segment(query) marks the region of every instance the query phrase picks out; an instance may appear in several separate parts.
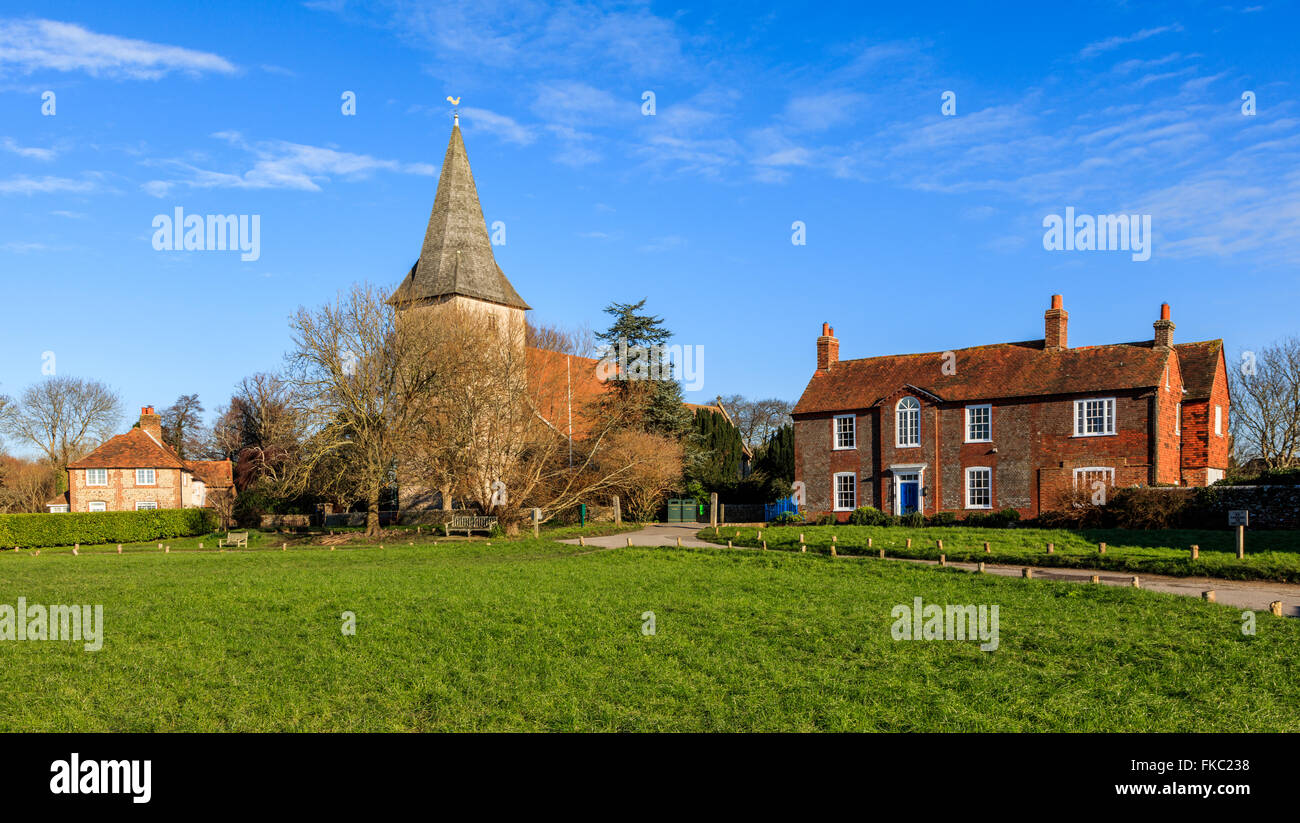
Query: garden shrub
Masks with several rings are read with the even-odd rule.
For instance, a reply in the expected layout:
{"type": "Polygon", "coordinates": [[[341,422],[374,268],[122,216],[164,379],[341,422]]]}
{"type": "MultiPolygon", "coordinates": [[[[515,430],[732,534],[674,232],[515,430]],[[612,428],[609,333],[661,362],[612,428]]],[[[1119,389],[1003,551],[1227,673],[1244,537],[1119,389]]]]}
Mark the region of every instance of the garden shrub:
{"type": "Polygon", "coordinates": [[[803,516],[790,512],[784,512],[768,522],[767,526],[777,526],[798,525],[804,523],[803,516]]]}
{"type": "Polygon", "coordinates": [[[895,517],[870,506],[863,506],[856,509],[851,513],[848,521],[850,525],[867,526],[887,526],[894,525],[895,517]]]}
{"type": "Polygon", "coordinates": [[[898,521],[901,526],[912,528],[920,528],[925,526],[925,517],[921,512],[917,511],[906,515],[901,516],[898,521]]]}
{"type": "Polygon", "coordinates": [[[955,513],[943,511],[945,512],[939,512],[929,518],[927,525],[934,527],[953,526],[958,522],[955,513]]]}
{"type": "Polygon", "coordinates": [[[125,512],[33,514],[0,514],[0,547],[39,547],[105,543],[132,543],[209,533],[216,528],[216,514],[210,509],[191,508],[187,509],[160,509],[125,512]]]}

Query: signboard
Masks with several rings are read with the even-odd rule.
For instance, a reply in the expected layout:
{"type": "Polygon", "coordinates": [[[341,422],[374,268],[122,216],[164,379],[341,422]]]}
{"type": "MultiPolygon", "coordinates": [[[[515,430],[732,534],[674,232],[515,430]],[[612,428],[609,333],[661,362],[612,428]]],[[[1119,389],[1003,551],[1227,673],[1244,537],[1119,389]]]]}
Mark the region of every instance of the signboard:
{"type": "Polygon", "coordinates": [[[1229,526],[1249,526],[1249,514],[1248,510],[1229,510],[1229,526]]]}

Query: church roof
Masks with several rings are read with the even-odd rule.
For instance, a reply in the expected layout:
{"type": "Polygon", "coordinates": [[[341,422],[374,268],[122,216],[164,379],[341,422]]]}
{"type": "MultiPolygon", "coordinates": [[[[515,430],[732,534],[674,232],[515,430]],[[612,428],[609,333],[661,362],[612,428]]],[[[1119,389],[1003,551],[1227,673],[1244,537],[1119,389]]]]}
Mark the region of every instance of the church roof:
{"type": "Polygon", "coordinates": [[[441,171],[434,202],[420,256],[391,298],[393,304],[401,306],[444,296],[460,295],[527,310],[531,308],[517,293],[496,262],[459,126],[453,127],[441,171]]]}

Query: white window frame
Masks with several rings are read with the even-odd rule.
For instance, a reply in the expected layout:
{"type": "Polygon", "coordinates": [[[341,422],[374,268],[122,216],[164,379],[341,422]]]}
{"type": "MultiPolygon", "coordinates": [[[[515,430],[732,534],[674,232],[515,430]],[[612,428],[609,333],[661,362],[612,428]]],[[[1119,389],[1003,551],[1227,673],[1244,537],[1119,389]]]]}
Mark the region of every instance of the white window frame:
{"type": "MultiPolygon", "coordinates": [[[[1089,474],[1105,473],[1109,478],[1107,485],[1109,487],[1115,487],[1115,469],[1111,467],[1089,466],[1091,467],[1080,467],[1073,470],[1074,487],[1078,490],[1081,478],[1085,480],[1089,474]]],[[[1089,484],[1085,490],[1090,491],[1092,490],[1089,484]]]]}
{"type": "Polygon", "coordinates": [[[852,472],[839,472],[833,474],[832,481],[832,496],[833,510],[837,512],[842,511],[854,511],[857,507],[857,482],[856,473],[852,472]],[[840,478],[849,478],[852,484],[851,491],[852,497],[851,504],[847,507],[842,506],[840,500],[840,478]]]}
{"type": "Polygon", "coordinates": [[[992,432],[992,408],[991,404],[973,404],[965,407],[964,417],[965,419],[965,443],[990,443],[993,441],[992,432]],[[986,410],[988,417],[987,421],[988,435],[986,438],[971,438],[971,414],[972,410],[986,410]]]}
{"type": "Polygon", "coordinates": [[[89,468],[85,470],[85,486],[107,486],[107,468],[89,468]],[[102,482],[94,482],[92,479],[92,472],[97,473],[101,473],[103,478],[102,482]]]}
{"type": "Polygon", "coordinates": [[[991,467],[981,466],[966,467],[964,472],[965,482],[965,508],[969,510],[973,509],[980,510],[991,510],[993,506],[993,494],[992,489],[993,471],[991,467]],[[972,504],[972,476],[976,473],[985,473],[987,477],[987,504],[972,504]]]}
{"type": "Polygon", "coordinates": [[[1073,421],[1074,437],[1086,437],[1115,436],[1118,430],[1117,417],[1117,402],[1115,397],[1096,397],[1080,399],[1073,401],[1073,421]],[[1110,430],[1097,432],[1086,432],[1086,421],[1081,415],[1086,412],[1086,404],[1098,402],[1108,404],[1107,408],[1109,412],[1107,416],[1110,430]]]}
{"type": "Polygon", "coordinates": [[[1216,405],[1215,410],[1214,431],[1216,436],[1222,436],[1223,431],[1222,420],[1222,405],[1216,405]]]}
{"type": "Polygon", "coordinates": [[[1176,404],[1175,424],[1174,431],[1175,436],[1181,436],[1181,416],[1182,406],[1181,402],[1176,404]]]}
{"type": "Polygon", "coordinates": [[[156,501],[137,501],[135,504],[135,511],[150,510],[156,510],[158,507],[156,501]]]}
{"type": "Polygon", "coordinates": [[[49,513],[69,513],[69,504],[56,504],[49,507],[49,513]]]}
{"type": "Polygon", "coordinates": [[[88,501],[88,512],[97,513],[107,512],[106,502],[102,501],[88,501]],[[100,508],[96,508],[97,505],[100,508]]]}
{"type": "Polygon", "coordinates": [[[852,414],[834,415],[832,432],[833,440],[833,450],[851,450],[856,449],[856,415],[852,414]],[[848,444],[841,444],[841,434],[847,434],[848,444]],[[841,431],[841,421],[847,421],[846,431],[841,431]]]}
{"type": "Polygon", "coordinates": [[[896,448],[917,448],[921,446],[921,405],[919,399],[912,396],[900,398],[895,408],[895,438],[896,448]],[[915,442],[903,442],[903,432],[911,426],[904,426],[902,419],[903,404],[909,400],[914,406],[909,405],[907,411],[909,416],[915,414],[915,442]]]}
{"type": "Polygon", "coordinates": [[[138,468],[135,470],[136,486],[157,486],[156,470],[151,468],[138,468]],[[146,482],[141,479],[143,473],[148,473],[149,480],[146,482]]]}

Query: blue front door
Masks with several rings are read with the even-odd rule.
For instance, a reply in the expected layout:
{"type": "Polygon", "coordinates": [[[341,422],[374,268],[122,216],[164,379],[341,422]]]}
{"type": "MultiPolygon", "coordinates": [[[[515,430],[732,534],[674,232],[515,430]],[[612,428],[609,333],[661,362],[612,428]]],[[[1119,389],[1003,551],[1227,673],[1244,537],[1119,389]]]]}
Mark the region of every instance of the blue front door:
{"type": "Polygon", "coordinates": [[[900,483],[901,497],[901,514],[909,514],[918,511],[919,487],[919,482],[915,481],[904,481],[900,483]]]}

